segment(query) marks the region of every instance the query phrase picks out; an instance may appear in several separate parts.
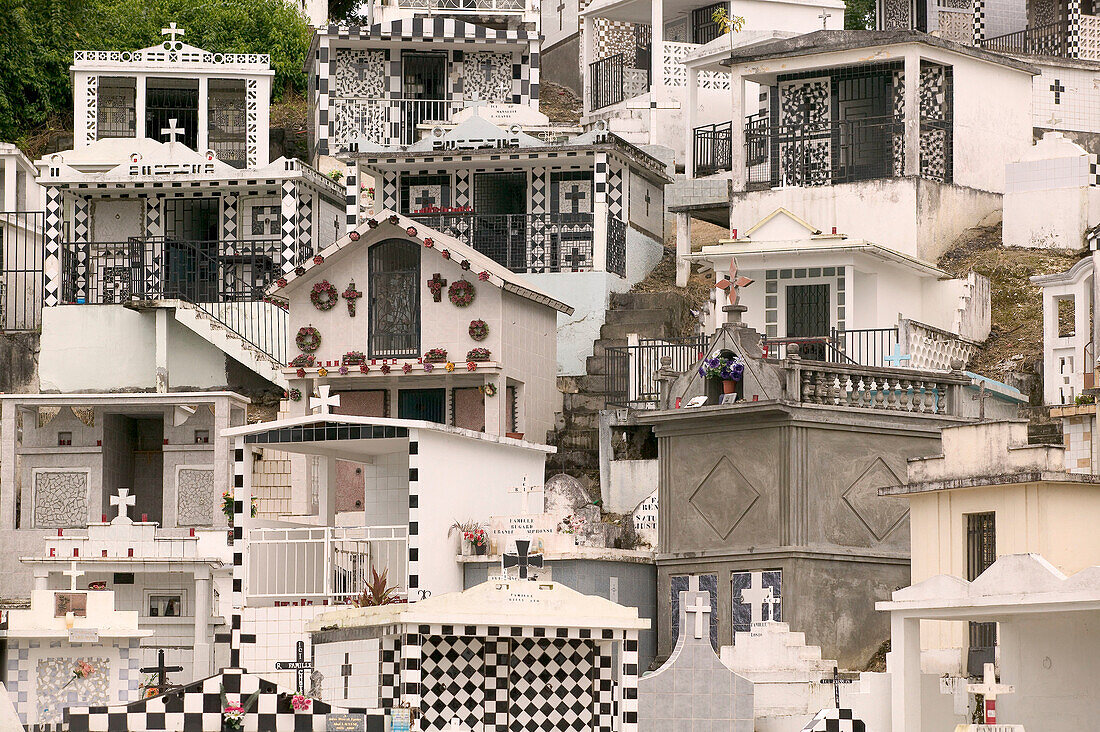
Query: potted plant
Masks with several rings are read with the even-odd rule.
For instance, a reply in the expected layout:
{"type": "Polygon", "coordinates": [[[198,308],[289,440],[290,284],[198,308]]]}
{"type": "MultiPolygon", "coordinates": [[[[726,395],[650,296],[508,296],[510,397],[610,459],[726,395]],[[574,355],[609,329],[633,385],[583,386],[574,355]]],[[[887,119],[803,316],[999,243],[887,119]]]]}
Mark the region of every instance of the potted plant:
{"type": "Polygon", "coordinates": [[[388,584],[388,568],[383,570],[380,575],[372,565],[370,570],[371,575],[370,581],[366,583],[362,592],[356,597],[352,599],[352,604],[357,607],[375,607],[402,602],[397,588],[388,584]]]}
{"type": "Polygon", "coordinates": [[[427,363],[445,363],[447,360],[447,350],[443,348],[432,348],[425,353],[422,360],[427,363]]]}
{"type": "Polygon", "coordinates": [[[731,394],[736,392],[737,382],[743,378],[744,368],[744,361],[739,357],[732,354],[721,353],[704,359],[700,365],[698,373],[705,378],[722,380],[723,393],[731,394]]]}
{"type": "Polygon", "coordinates": [[[474,554],[480,556],[486,554],[488,549],[487,536],[485,530],[479,527],[472,531],[464,533],[464,540],[468,542],[472,549],[474,554]]]}
{"type": "Polygon", "coordinates": [[[481,554],[485,554],[486,542],[484,529],[480,523],[471,519],[463,522],[459,521],[454,522],[448,530],[448,537],[457,532],[461,535],[462,539],[461,551],[463,556],[468,556],[472,553],[481,554]],[[479,535],[481,538],[481,551],[478,551],[478,544],[474,541],[479,535]]]}

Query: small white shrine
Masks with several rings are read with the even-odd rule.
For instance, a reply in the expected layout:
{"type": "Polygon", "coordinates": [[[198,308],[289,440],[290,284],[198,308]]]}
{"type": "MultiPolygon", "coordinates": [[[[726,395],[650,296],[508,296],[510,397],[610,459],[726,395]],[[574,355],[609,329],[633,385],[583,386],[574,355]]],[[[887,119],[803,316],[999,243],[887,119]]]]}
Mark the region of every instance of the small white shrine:
{"type": "Polygon", "coordinates": [[[319,616],[309,625],[316,663],[324,678],[322,698],[327,702],[387,709],[408,705],[424,729],[446,729],[457,722],[459,729],[546,729],[638,731],[637,633],[650,625],[633,609],[580,593],[553,582],[508,579],[490,581],[460,592],[436,596],[413,605],[396,604],[335,610],[319,616]]]}
{"type": "Polygon", "coordinates": [[[59,590],[37,589],[32,593],[30,608],[8,611],[6,625],[0,625],[0,640],[5,641],[7,662],[5,685],[9,698],[13,700],[21,725],[60,724],[67,707],[78,704],[104,705],[135,700],[139,694],[141,658],[138,646],[142,638],[152,635],[152,631],[139,629],[137,611],[116,610],[116,592],[109,590],[89,589],[87,583],[79,581],[83,573],[73,564],[65,573],[70,581],[68,588],[59,590]]]}

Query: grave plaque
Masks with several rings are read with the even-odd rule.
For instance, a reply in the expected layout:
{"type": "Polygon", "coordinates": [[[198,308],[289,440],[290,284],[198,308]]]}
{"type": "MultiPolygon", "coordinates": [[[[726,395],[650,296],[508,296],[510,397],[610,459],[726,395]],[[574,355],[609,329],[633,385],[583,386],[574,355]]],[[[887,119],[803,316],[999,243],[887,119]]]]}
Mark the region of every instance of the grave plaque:
{"type": "Polygon", "coordinates": [[[501,554],[509,550],[513,540],[517,537],[531,539],[531,552],[565,551],[576,546],[575,534],[560,533],[558,528],[565,514],[556,512],[515,516],[490,517],[488,534],[489,533],[493,554],[501,554]]]}
{"type": "Polygon", "coordinates": [[[396,708],[392,710],[391,716],[392,720],[391,725],[391,732],[410,732],[411,724],[411,710],[406,708],[396,708]]]}
{"type": "Polygon", "coordinates": [[[336,713],[331,713],[326,716],[326,732],[366,732],[366,717],[362,714],[336,713]]]}
{"type": "Polygon", "coordinates": [[[70,628],[68,631],[68,639],[70,643],[99,643],[99,632],[97,628],[70,628]]]}
{"type": "Polygon", "coordinates": [[[633,513],[633,520],[635,531],[641,540],[653,547],[657,544],[659,504],[656,490],[638,504],[633,513]]]}

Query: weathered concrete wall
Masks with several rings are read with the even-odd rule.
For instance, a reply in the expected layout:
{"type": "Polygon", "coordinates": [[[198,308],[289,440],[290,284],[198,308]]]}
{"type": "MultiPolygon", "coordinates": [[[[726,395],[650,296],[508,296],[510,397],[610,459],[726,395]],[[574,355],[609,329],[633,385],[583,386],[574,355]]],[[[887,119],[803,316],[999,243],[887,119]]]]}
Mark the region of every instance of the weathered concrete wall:
{"type": "Polygon", "coordinates": [[[2,333],[0,337],[0,392],[11,393],[33,393],[38,391],[38,380],[37,369],[40,338],[40,333],[2,333]]]}
{"type": "Polygon", "coordinates": [[[706,574],[718,575],[718,642],[732,643],[732,571],[783,570],[783,620],[846,667],[861,668],[889,634],[888,620],[874,611],[874,602],[909,582],[909,532],[907,503],[877,496],[877,488],[905,481],[905,459],[939,452],[939,429],[953,420],[762,402],[708,413],[660,412],[649,419],[660,442],[658,589],[659,653],[669,652],[670,576],[706,574]]]}
{"type": "Polygon", "coordinates": [[[577,34],[542,52],[540,56],[540,78],[544,80],[567,88],[579,95],[582,91],[582,84],[579,60],[580,50],[580,36],[577,34]]]}

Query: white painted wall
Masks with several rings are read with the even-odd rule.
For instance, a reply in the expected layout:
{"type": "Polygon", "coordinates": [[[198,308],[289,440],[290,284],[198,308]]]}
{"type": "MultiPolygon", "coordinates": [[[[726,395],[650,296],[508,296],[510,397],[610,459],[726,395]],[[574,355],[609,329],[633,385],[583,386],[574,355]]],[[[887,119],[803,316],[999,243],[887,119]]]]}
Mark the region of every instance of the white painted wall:
{"type": "Polygon", "coordinates": [[[844,28],[844,3],[837,0],[825,0],[821,2],[805,2],[801,0],[739,0],[734,7],[735,13],[745,18],[745,28],[756,31],[775,30],[782,30],[807,33],[823,29],[823,22],[820,16],[824,10],[829,14],[824,27],[830,30],[839,30],[844,28]]]}
{"type": "MultiPolygon", "coordinates": [[[[73,305],[44,308],[39,370],[42,390],[66,392],[156,388],[155,312],[140,313],[118,305],[73,305]]],[[[226,386],[226,355],[169,317],[168,325],[169,335],[168,359],[171,387],[178,388],[186,386],[201,389],[226,386]]]]}
{"type": "Polygon", "coordinates": [[[658,460],[611,460],[610,465],[610,484],[606,490],[601,490],[601,496],[607,511],[615,513],[626,513],[633,512],[641,502],[657,489],[658,481],[658,460]]]}
{"type": "Polygon", "coordinates": [[[509,488],[522,485],[539,485],[543,479],[546,453],[514,443],[487,441],[422,429],[409,436],[419,441],[418,482],[419,589],[431,590],[432,596],[463,589],[462,568],[454,559],[460,552],[458,536],[447,536],[449,527],[455,522],[470,519],[485,521],[489,516],[518,515],[524,512],[525,494],[509,492],[509,488]]]}

